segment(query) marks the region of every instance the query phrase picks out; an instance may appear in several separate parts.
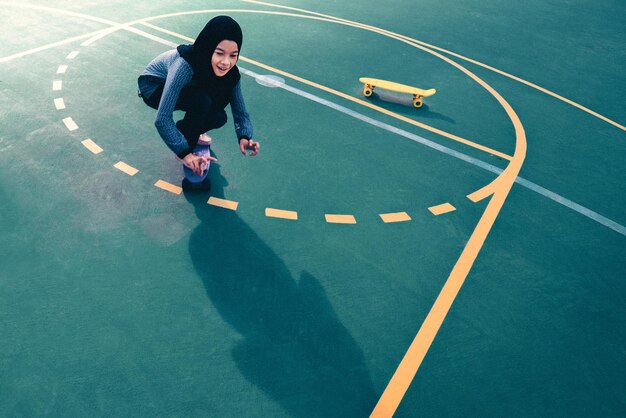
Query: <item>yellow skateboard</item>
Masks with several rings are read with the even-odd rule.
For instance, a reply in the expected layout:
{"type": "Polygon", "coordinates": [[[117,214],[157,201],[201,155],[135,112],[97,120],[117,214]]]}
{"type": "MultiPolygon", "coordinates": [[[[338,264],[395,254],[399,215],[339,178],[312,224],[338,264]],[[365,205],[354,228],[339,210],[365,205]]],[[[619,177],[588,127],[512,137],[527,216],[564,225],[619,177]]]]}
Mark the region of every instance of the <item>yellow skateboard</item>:
{"type": "Polygon", "coordinates": [[[363,77],[358,80],[365,84],[363,91],[364,96],[368,97],[372,96],[375,87],[379,87],[383,89],[403,93],[413,94],[413,106],[417,108],[422,107],[423,103],[422,98],[431,96],[436,93],[436,89],[432,89],[424,90],[417,88],[393,82],[371,78],[367,78],[363,77]]]}

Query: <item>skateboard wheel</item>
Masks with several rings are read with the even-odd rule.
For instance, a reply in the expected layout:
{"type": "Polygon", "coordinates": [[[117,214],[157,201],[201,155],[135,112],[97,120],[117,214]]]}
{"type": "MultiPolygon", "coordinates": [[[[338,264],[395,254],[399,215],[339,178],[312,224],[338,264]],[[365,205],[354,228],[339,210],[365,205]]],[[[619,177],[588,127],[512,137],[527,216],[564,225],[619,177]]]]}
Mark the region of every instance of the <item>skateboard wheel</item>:
{"type": "Polygon", "coordinates": [[[365,87],[363,91],[363,93],[365,97],[369,97],[372,96],[373,92],[373,90],[371,88],[365,87]]]}
{"type": "Polygon", "coordinates": [[[415,108],[419,108],[422,107],[423,103],[424,102],[420,99],[416,99],[413,101],[413,105],[415,108]]]}

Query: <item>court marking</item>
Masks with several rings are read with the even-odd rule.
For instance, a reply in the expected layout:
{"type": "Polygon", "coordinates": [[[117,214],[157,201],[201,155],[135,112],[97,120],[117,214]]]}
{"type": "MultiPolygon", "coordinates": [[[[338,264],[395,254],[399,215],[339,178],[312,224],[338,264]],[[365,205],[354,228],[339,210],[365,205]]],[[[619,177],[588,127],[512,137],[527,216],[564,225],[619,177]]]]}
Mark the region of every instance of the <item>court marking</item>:
{"type": "Polygon", "coordinates": [[[207,202],[210,206],[211,205],[235,211],[237,210],[239,204],[240,203],[235,201],[224,199],[219,198],[212,196],[211,196],[207,202]]]}
{"type": "MultiPolygon", "coordinates": [[[[515,182],[521,185],[539,193],[546,197],[571,209],[625,236],[626,236],[626,228],[618,223],[607,218],[592,210],[587,208],[531,182],[522,178],[518,177],[521,180],[515,182]]],[[[426,145],[428,143],[435,145],[431,147],[483,168],[494,173],[498,174],[502,173],[502,169],[452,150],[452,152],[444,151],[445,147],[412,134],[408,135],[401,133],[401,135],[411,139],[422,138],[418,142],[426,145]]],[[[496,183],[491,183],[481,189],[472,193],[467,197],[476,202],[490,196],[493,192],[496,183]]],[[[176,46],[174,43],[147,34],[152,39],[169,46],[176,46]]],[[[192,40],[192,38],[186,37],[171,31],[161,30],[161,31],[185,40],[192,40]]],[[[141,19],[138,23],[145,25],[146,20],[154,20],[154,18],[141,19]]],[[[188,14],[197,12],[180,12],[175,14],[188,14]]],[[[158,28],[155,24],[148,27],[158,28]]],[[[143,36],[144,32],[143,33],[132,31],[143,36]]],[[[290,14],[288,16],[299,16],[290,14]]],[[[290,89],[286,85],[285,89],[290,89]]],[[[165,15],[167,18],[171,15],[165,15]]]]}
{"type": "Polygon", "coordinates": [[[393,213],[379,214],[380,218],[382,219],[384,223],[393,223],[410,221],[411,217],[405,212],[396,212],[398,213],[393,213]]]}
{"type": "Polygon", "coordinates": [[[533,83],[496,68],[462,55],[413,38],[380,28],[350,20],[303,9],[254,0],[239,0],[243,2],[290,10],[317,16],[329,18],[342,22],[353,24],[368,30],[374,31],[382,34],[386,34],[403,39],[411,44],[415,43],[426,47],[435,50],[442,52],[509,78],[515,81],[530,87],[579,109],[620,129],[626,131],[626,126],[619,123],[588,108],[574,101],[533,83]]]}
{"type": "Polygon", "coordinates": [[[327,223],[343,224],[355,224],[357,223],[356,219],[353,215],[347,214],[325,214],[325,218],[327,223]]]}
{"type": "MultiPolygon", "coordinates": [[[[490,214],[489,219],[494,212],[495,212],[496,217],[507,195],[510,190],[510,186],[514,183],[511,181],[507,189],[507,182],[503,180],[498,183],[496,189],[488,206],[481,220],[487,215],[490,214]]],[[[509,174],[507,177],[511,177],[511,173],[515,173],[515,169],[509,170],[510,167],[517,168],[511,163],[503,173],[509,174]]],[[[519,141],[516,141],[516,151],[515,155],[522,155],[517,153],[522,149],[519,141]]],[[[477,224],[477,228],[470,239],[474,238],[475,236],[479,237],[476,239],[480,240],[480,236],[475,233],[482,224],[480,221],[478,226],[477,224]]],[[[470,247],[467,245],[462,255],[466,254],[466,250],[470,247]]],[[[525,154],[525,142],[523,145],[523,154],[525,154]]],[[[519,162],[519,166],[521,167],[521,162],[519,162]]],[[[513,181],[516,176],[517,175],[513,176],[513,181]]],[[[453,272],[453,274],[456,269],[456,265],[453,272]]],[[[470,248],[475,250],[475,247],[470,248]]],[[[492,228],[490,225],[488,229],[492,228]]],[[[485,223],[488,225],[489,222],[485,223]]],[[[425,323],[422,327],[424,328],[425,323]]],[[[459,258],[459,263],[461,260],[459,258]]],[[[516,170],[519,172],[519,169],[516,170]]],[[[443,290],[441,295],[443,294],[443,290]]],[[[437,300],[439,301],[439,297],[437,300]]],[[[517,130],[517,124],[516,127],[517,130]]]]}
{"type": "Polygon", "coordinates": [[[386,417],[393,416],[419,368],[423,359],[431,345],[469,272],[509,193],[520,170],[526,155],[526,141],[524,129],[518,116],[506,101],[499,94],[483,81],[470,72],[462,70],[489,91],[502,105],[511,119],[515,128],[516,138],[514,158],[496,181],[492,182],[492,196],[488,205],[440,293],[397,369],[372,412],[371,417],[386,417]]]}
{"type": "Polygon", "coordinates": [[[103,149],[95,143],[92,139],[88,138],[81,142],[85,148],[86,148],[91,152],[96,155],[104,151],[103,150],[103,149]]]}
{"type": "MultiPolygon", "coordinates": [[[[626,131],[626,126],[610,119],[572,100],[551,91],[531,82],[465,56],[407,36],[373,26],[304,9],[253,0],[239,0],[243,2],[291,10],[322,18],[329,21],[342,22],[351,26],[368,30],[392,37],[397,37],[409,44],[419,44],[450,55],[494,72],[542,92],[575,107],[620,129],[626,131]]],[[[119,25],[118,23],[79,13],[41,6],[27,5],[10,2],[0,1],[3,5],[47,11],[79,17],[113,26],[119,25]]],[[[91,37],[109,29],[102,30],[79,36],[5,57],[0,58],[0,62],[4,62],[82,39],[91,37]]],[[[290,14],[297,17],[306,18],[306,16],[290,14]]],[[[226,12],[231,10],[214,10],[226,12]]],[[[248,11],[252,12],[264,12],[262,11],[248,11]]]]}
{"type": "Polygon", "coordinates": [[[456,209],[452,204],[448,203],[444,203],[442,204],[430,207],[428,209],[433,215],[437,216],[457,210],[456,209]]]}
{"type": "MultiPolygon", "coordinates": [[[[20,58],[37,53],[50,49],[65,45],[82,39],[91,37],[95,34],[101,32],[101,30],[92,32],[82,35],[55,42],[50,44],[45,45],[18,53],[3,57],[0,58],[0,63],[7,62],[15,59],[20,58]]],[[[0,4],[4,4],[1,1],[0,4]]]]}
{"type": "MultiPolygon", "coordinates": [[[[506,160],[510,160],[511,156],[462,137],[447,132],[388,110],[364,100],[303,78],[259,62],[244,56],[239,56],[240,60],[275,73],[334,95],[372,109],[378,112],[452,140],[506,160]]],[[[193,38],[188,37],[171,31],[162,29],[154,25],[146,25],[146,21],[153,20],[156,18],[148,18],[136,23],[145,25],[151,28],[193,43],[193,38]]],[[[152,35],[141,31],[131,31],[157,41],[163,43],[152,35]]],[[[285,13],[276,13],[279,15],[284,15],[292,17],[306,17],[304,16],[285,13]]],[[[434,54],[450,64],[452,61],[438,54],[434,54]]],[[[332,23],[342,23],[326,19],[314,19],[317,20],[329,21],[332,23]]],[[[166,41],[168,46],[175,46],[177,45],[166,41]]],[[[423,48],[418,48],[430,53],[433,53],[423,48]]],[[[175,16],[179,14],[172,14],[165,17],[175,16]]],[[[191,12],[181,12],[179,13],[186,14],[191,12]]],[[[242,12],[248,12],[250,11],[239,10],[242,12]]],[[[125,26],[124,29],[129,30],[125,26]]]]}
{"type": "MultiPolygon", "coordinates": [[[[293,93],[325,105],[363,121],[424,145],[498,175],[502,173],[503,169],[451,149],[443,145],[369,117],[342,106],[283,83],[275,83],[273,87],[280,87],[293,93]]],[[[545,188],[522,177],[517,177],[516,183],[572,210],[626,237],[626,227],[590,209],[545,188]]],[[[494,192],[492,183],[466,196],[475,203],[489,196],[494,192]]],[[[260,75],[239,66],[242,73],[258,79],[263,79],[267,76],[260,75]]],[[[172,42],[159,38],[159,43],[169,46],[177,46],[172,42]]],[[[161,28],[162,32],[181,37],[183,36],[161,28]]],[[[74,51],[67,56],[76,57],[80,51],[74,51]]],[[[144,25],[155,28],[157,26],[144,24],[144,25]]],[[[187,40],[192,38],[183,37],[187,40]]]]}
{"type": "Polygon", "coordinates": [[[159,180],[153,185],[156,186],[156,187],[169,192],[179,195],[182,193],[182,188],[173,184],[170,183],[163,180],[159,180]]]}
{"type": "MultiPolygon", "coordinates": [[[[178,12],[141,19],[121,24],[103,19],[93,17],[79,13],[67,12],[62,10],[39,6],[33,6],[29,5],[24,7],[43,10],[65,14],[73,16],[79,16],[86,19],[96,21],[110,25],[111,27],[97,32],[94,36],[88,39],[80,45],[87,46],[119,30],[124,30],[136,33],[154,40],[158,40],[152,35],[144,32],[132,27],[133,25],[163,18],[185,15],[221,12],[255,13],[260,14],[281,15],[315,20],[319,20],[351,26],[358,27],[358,26],[337,21],[337,20],[312,16],[299,15],[290,13],[276,12],[256,10],[228,9],[205,10],[184,12],[178,12]]],[[[296,78],[297,80],[327,91],[333,94],[337,94],[345,98],[388,115],[450,139],[492,154],[504,159],[510,160],[510,156],[458,136],[402,116],[370,103],[354,97],[300,78],[296,78]]],[[[0,2],[0,4],[4,4],[19,7],[20,5],[8,2],[0,2]]],[[[419,48],[432,54],[433,52],[423,48],[419,48]]],[[[239,58],[245,61],[244,57],[239,58]]]]}
{"type": "Polygon", "coordinates": [[[62,120],[66,127],[69,131],[74,131],[80,128],[78,126],[71,117],[67,117],[62,120]]]}
{"type": "Polygon", "coordinates": [[[285,210],[272,208],[266,208],[265,210],[265,214],[267,217],[271,217],[284,219],[291,220],[298,220],[298,212],[294,211],[285,210]]]}
{"type": "Polygon", "coordinates": [[[58,110],[62,110],[66,108],[63,98],[55,98],[54,101],[55,108],[58,110]]]}
{"type": "Polygon", "coordinates": [[[120,171],[130,176],[133,176],[139,172],[138,168],[133,167],[128,164],[123,162],[124,161],[120,161],[113,165],[113,167],[114,167],[120,171]]]}
{"type": "MultiPolygon", "coordinates": [[[[97,40],[101,39],[105,36],[114,32],[120,29],[125,29],[129,31],[146,37],[152,40],[156,40],[158,42],[167,44],[169,46],[175,46],[175,44],[152,35],[128,26],[128,24],[120,24],[108,31],[103,31],[97,36],[84,42],[83,45],[89,45],[97,40]]],[[[256,61],[248,60],[258,65],[287,76],[291,78],[307,81],[303,79],[281,71],[272,67],[267,66],[256,61]]],[[[193,39],[185,37],[184,36],[171,31],[165,31],[169,34],[174,35],[192,42],[193,39]]],[[[492,153],[499,154],[506,158],[511,158],[494,150],[484,147],[492,153]]],[[[359,99],[360,102],[369,107],[372,105],[359,99]]],[[[310,84],[324,88],[326,87],[318,84],[309,82],[310,84]]],[[[154,25],[149,24],[148,27],[161,29],[154,25]]],[[[345,96],[354,100],[351,96],[345,96]]],[[[405,118],[409,121],[413,121],[411,119],[405,118]]],[[[379,108],[386,112],[386,109],[379,108]]],[[[187,14],[187,12],[182,12],[182,14],[187,14]]],[[[342,220],[340,222],[342,223],[346,220],[342,220]]],[[[480,145],[476,144],[480,149],[480,145]]],[[[335,90],[329,89],[338,93],[335,90]]],[[[332,216],[332,218],[334,223],[334,219],[332,216]]],[[[177,15],[181,13],[176,13],[177,15]]]]}
{"type": "MultiPolygon", "coordinates": [[[[494,192],[486,210],[448,279],[433,308],[420,328],[416,337],[382,395],[371,416],[386,416],[393,415],[416,373],[419,366],[430,346],[467,275],[499,212],[521,167],[521,161],[518,167],[514,164],[510,164],[504,172],[505,174],[510,167],[517,168],[508,187],[504,181],[498,182],[498,186],[494,192]]],[[[520,149],[520,141],[516,141],[516,156],[521,148],[525,157],[526,141],[520,149]]],[[[516,130],[516,136],[519,136],[521,124],[515,124],[516,130]]],[[[496,182],[493,182],[495,188],[496,182]]]]}
{"type": "MultiPolygon", "coordinates": [[[[523,178],[518,176],[517,183],[575,211],[626,237],[626,227],[594,211],[523,178]]],[[[445,147],[425,139],[419,142],[445,153],[497,174],[501,173],[502,169],[455,151],[448,152],[445,147]]],[[[0,62],[4,62],[55,47],[93,36],[102,32],[103,30],[93,32],[57,42],[1,58],[0,62]]],[[[489,196],[494,192],[491,184],[467,196],[470,200],[477,202],[489,196]]],[[[46,7],[25,5],[0,1],[1,4],[47,10],[62,14],[76,15],[75,13],[57,9],[51,9],[46,7]]],[[[369,27],[373,31],[387,32],[402,38],[412,39],[405,36],[367,25],[354,22],[355,27],[369,27]]],[[[268,3],[249,1],[248,2],[296,10],[311,14],[318,14],[318,13],[302,9],[297,9],[268,3]]],[[[411,134],[407,135],[398,129],[396,133],[414,140],[421,137],[411,134]]],[[[78,55],[80,51],[72,51],[66,58],[73,59],[78,55]]],[[[101,19],[86,15],[80,15],[88,20],[102,21],[101,19]]],[[[458,57],[479,65],[485,65],[471,59],[460,56],[458,57]]],[[[454,55],[455,53],[433,46],[433,48],[454,55]]],[[[151,27],[155,27],[141,20],[139,23],[151,27]]],[[[332,19],[340,21],[344,19],[328,16],[332,19]]],[[[109,22],[110,25],[118,25],[114,22],[109,22]]],[[[501,71],[493,68],[495,72],[502,73],[501,71]]],[[[422,41],[413,40],[417,43],[422,41]]],[[[484,66],[489,69],[493,67],[484,66]]]]}
{"type": "MultiPolygon", "coordinates": [[[[445,285],[410,347],[373,411],[371,416],[388,416],[393,415],[416,373],[419,366],[430,346],[467,275],[499,212],[521,167],[521,162],[517,164],[510,164],[503,173],[510,172],[514,173],[510,182],[493,182],[494,190],[492,197],[481,219],[449,277],[445,285]],[[511,167],[514,171],[508,171],[511,167]]],[[[520,141],[516,141],[516,155],[525,155],[526,149],[525,139],[522,147],[520,141]]],[[[520,124],[515,123],[517,138],[523,130],[520,124]]],[[[502,98],[497,99],[507,104],[502,98]]]]}

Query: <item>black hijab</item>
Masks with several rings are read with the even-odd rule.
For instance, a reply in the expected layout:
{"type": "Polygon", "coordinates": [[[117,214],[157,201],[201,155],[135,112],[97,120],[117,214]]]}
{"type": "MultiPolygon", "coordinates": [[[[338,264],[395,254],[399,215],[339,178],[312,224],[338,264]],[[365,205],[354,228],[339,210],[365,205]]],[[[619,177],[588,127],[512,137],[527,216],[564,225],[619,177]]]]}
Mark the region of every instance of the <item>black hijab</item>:
{"type": "Polygon", "coordinates": [[[216,77],[211,65],[211,58],[218,44],[225,39],[236,43],[240,52],[243,37],[241,28],[235,20],[228,16],[218,16],[211,19],[197,37],[193,44],[177,46],[178,53],[192,66],[194,74],[193,80],[213,98],[213,108],[222,109],[230,102],[233,88],[240,80],[240,74],[236,64],[224,77],[216,77]]]}

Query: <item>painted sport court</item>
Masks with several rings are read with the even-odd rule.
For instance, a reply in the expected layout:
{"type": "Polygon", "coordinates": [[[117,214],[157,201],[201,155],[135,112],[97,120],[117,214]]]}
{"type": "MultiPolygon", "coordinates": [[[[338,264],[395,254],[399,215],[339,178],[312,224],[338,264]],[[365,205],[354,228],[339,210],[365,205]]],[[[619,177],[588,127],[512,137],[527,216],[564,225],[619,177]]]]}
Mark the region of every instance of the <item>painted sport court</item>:
{"type": "Polygon", "coordinates": [[[397,416],[626,416],[626,280],[625,142],[626,4],[620,1],[594,2],[398,1],[391,2],[255,1],[96,2],[33,1],[0,3],[3,41],[0,47],[1,130],[0,142],[0,415],[5,416],[397,416]],[[229,14],[239,21],[245,33],[240,63],[245,100],[262,147],[258,158],[240,156],[231,122],[212,134],[219,163],[211,166],[212,192],[180,193],[181,168],[153,128],[154,113],[136,95],[136,77],[154,56],[176,44],[189,42],[215,14],[229,14]],[[412,107],[410,96],[379,90],[365,99],[359,77],[374,77],[438,91],[419,110],[412,107]]]}

